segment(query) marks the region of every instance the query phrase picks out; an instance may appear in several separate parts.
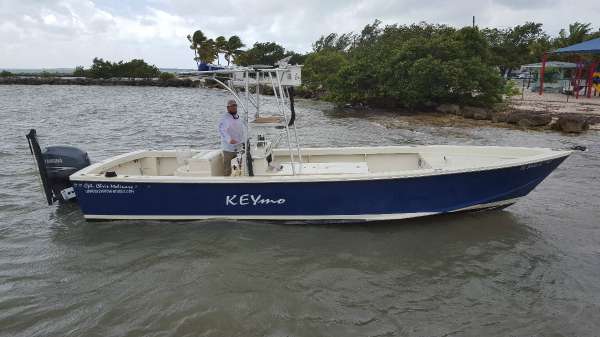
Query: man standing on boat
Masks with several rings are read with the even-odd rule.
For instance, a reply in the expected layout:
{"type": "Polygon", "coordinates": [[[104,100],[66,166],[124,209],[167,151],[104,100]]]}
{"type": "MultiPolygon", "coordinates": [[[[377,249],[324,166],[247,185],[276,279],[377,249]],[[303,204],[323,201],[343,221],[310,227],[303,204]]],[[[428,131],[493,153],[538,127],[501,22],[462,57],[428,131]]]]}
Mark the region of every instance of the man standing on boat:
{"type": "Polygon", "coordinates": [[[221,138],[222,149],[223,153],[224,173],[225,176],[231,176],[231,160],[237,156],[237,152],[241,144],[245,142],[244,135],[244,128],[242,120],[237,112],[237,104],[235,100],[228,100],[227,105],[227,113],[224,114],[219,124],[219,130],[221,138]]]}

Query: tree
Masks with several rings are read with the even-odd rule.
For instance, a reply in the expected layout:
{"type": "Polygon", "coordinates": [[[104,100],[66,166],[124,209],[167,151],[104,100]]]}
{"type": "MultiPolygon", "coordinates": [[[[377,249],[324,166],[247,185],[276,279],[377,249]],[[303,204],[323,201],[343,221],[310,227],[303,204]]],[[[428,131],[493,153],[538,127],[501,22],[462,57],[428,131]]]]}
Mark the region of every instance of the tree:
{"type": "Polygon", "coordinates": [[[348,64],[348,60],[347,55],[340,51],[332,49],[324,49],[318,52],[312,53],[306,57],[305,64],[303,70],[303,85],[308,89],[312,91],[321,91],[325,88],[331,87],[337,76],[337,73],[340,69],[348,64]]]}
{"type": "Polygon", "coordinates": [[[201,30],[196,30],[192,35],[188,35],[187,38],[190,43],[189,48],[193,50],[195,55],[194,59],[199,67],[202,62],[211,63],[214,59],[214,41],[208,40],[204,34],[201,30]]]}
{"type": "Polygon", "coordinates": [[[251,49],[247,50],[242,54],[237,57],[236,63],[244,66],[260,64],[267,65],[274,65],[278,61],[285,57],[285,49],[281,46],[273,42],[266,42],[264,43],[256,42],[251,49]]]}
{"type": "Polygon", "coordinates": [[[484,29],[483,33],[491,47],[491,51],[493,56],[493,62],[500,70],[503,75],[507,76],[510,71],[524,64],[534,62],[542,57],[539,46],[547,46],[549,39],[547,35],[542,29],[542,23],[526,22],[525,24],[505,29],[499,29],[495,28],[489,29],[484,29]]]}
{"type": "Polygon", "coordinates": [[[285,53],[285,57],[291,56],[289,57],[291,57],[289,61],[287,62],[290,64],[305,64],[307,57],[312,54],[302,54],[292,51],[288,51],[285,53]]]}
{"type": "Polygon", "coordinates": [[[74,69],[73,74],[73,76],[78,77],[85,77],[86,75],[85,70],[83,66],[78,66],[74,69]]]}
{"type": "Polygon", "coordinates": [[[173,73],[167,72],[161,72],[159,76],[159,78],[161,81],[165,81],[175,79],[176,77],[177,76],[173,73]]]}
{"type": "Polygon", "coordinates": [[[14,75],[14,74],[6,70],[2,70],[4,71],[0,72],[0,77],[13,77],[14,75]]]}
{"type": "Polygon", "coordinates": [[[90,77],[95,78],[109,78],[113,77],[113,65],[109,61],[105,61],[101,58],[93,58],[92,66],[91,66],[89,71],[90,77]]]}
{"type": "Polygon", "coordinates": [[[355,37],[352,33],[348,33],[339,35],[335,33],[331,33],[326,36],[322,36],[314,43],[312,47],[314,52],[319,52],[323,50],[328,49],[340,51],[344,51],[348,49],[354,41],[355,37]]]}
{"type": "Polygon", "coordinates": [[[582,24],[584,23],[575,22],[575,23],[569,25],[568,32],[564,29],[561,29],[558,37],[555,41],[555,47],[558,48],[565,47],[570,45],[579,43],[589,39],[592,28],[591,27],[591,23],[582,24]]]}
{"type": "Polygon", "coordinates": [[[310,89],[325,90],[328,98],[339,103],[364,103],[375,106],[415,108],[432,103],[448,103],[482,105],[490,105],[502,100],[503,82],[492,62],[492,53],[486,38],[479,29],[469,27],[458,30],[448,26],[422,23],[410,25],[393,25],[381,27],[378,20],[363,29],[346,51],[341,51],[325,48],[308,56],[304,66],[304,83],[310,89]]]}
{"type": "Polygon", "coordinates": [[[369,24],[364,27],[359,35],[355,37],[357,43],[363,45],[367,45],[373,42],[381,35],[382,31],[380,27],[381,21],[376,19],[372,24],[369,24]]]}
{"type": "Polygon", "coordinates": [[[215,47],[217,54],[217,61],[220,66],[220,61],[219,54],[224,53],[226,52],[228,41],[224,36],[218,36],[215,40],[215,47]]]}
{"type": "MultiPolygon", "coordinates": [[[[155,66],[148,65],[144,60],[140,59],[134,59],[130,61],[125,63],[120,62],[119,65],[127,71],[120,71],[119,73],[129,77],[142,78],[149,78],[158,77],[160,73],[159,69],[155,66]]],[[[118,67],[117,69],[118,73],[118,67]]]]}
{"type": "Polygon", "coordinates": [[[211,39],[208,39],[199,46],[197,50],[197,54],[200,61],[207,64],[213,63],[218,56],[218,50],[215,41],[211,39]]]}
{"type": "Polygon", "coordinates": [[[94,58],[93,63],[88,72],[81,67],[77,67],[87,76],[94,78],[121,78],[125,77],[132,78],[151,78],[159,76],[160,72],[156,66],[147,64],[143,59],[136,59],[126,62],[121,61],[113,63],[109,61],[105,61],[101,58],[94,58]]]}
{"type": "Polygon", "coordinates": [[[194,59],[199,67],[201,63],[207,64],[212,63],[216,58],[219,65],[220,65],[220,54],[223,54],[229,65],[231,64],[233,58],[237,57],[242,53],[241,49],[244,45],[238,36],[234,35],[227,39],[223,36],[218,36],[215,40],[207,38],[202,31],[198,30],[191,35],[188,35],[187,38],[190,43],[190,49],[194,50],[194,59]]]}
{"type": "Polygon", "coordinates": [[[46,78],[55,77],[53,76],[57,74],[56,73],[52,73],[46,70],[43,70],[39,75],[41,77],[46,78]]]}
{"type": "Polygon", "coordinates": [[[235,35],[232,35],[228,40],[224,49],[225,57],[229,66],[232,60],[232,57],[235,58],[241,54],[244,53],[240,50],[246,45],[244,45],[239,37],[235,35]]]}

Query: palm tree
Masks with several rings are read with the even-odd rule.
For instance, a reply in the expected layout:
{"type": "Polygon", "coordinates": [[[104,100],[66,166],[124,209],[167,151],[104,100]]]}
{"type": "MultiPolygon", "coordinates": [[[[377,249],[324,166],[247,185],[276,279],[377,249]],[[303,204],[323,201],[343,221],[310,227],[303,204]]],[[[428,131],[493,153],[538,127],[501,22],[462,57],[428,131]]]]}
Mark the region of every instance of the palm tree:
{"type": "Polygon", "coordinates": [[[561,29],[559,33],[559,37],[558,39],[561,46],[562,47],[582,42],[588,39],[588,35],[589,36],[592,29],[590,23],[585,24],[577,22],[569,25],[568,34],[565,29],[561,29]]]}
{"type": "Polygon", "coordinates": [[[213,63],[215,59],[218,55],[218,50],[217,50],[215,41],[211,39],[209,39],[205,41],[205,42],[201,44],[197,50],[199,59],[203,62],[207,64],[213,63]]]}
{"type": "Polygon", "coordinates": [[[197,30],[190,36],[189,34],[187,37],[188,41],[191,43],[190,48],[190,49],[194,50],[195,55],[194,59],[196,62],[198,66],[199,66],[202,61],[202,57],[200,55],[200,49],[202,46],[207,40],[206,36],[204,34],[201,30],[197,30]]]}
{"type": "Polygon", "coordinates": [[[217,52],[217,61],[220,66],[220,62],[219,55],[220,53],[224,53],[227,47],[228,42],[226,38],[224,36],[220,36],[215,39],[215,45],[217,52]]]}
{"type": "Polygon", "coordinates": [[[225,57],[227,61],[229,67],[231,60],[232,56],[235,57],[242,53],[243,52],[239,49],[244,47],[244,45],[239,37],[235,35],[230,37],[226,44],[225,51],[224,49],[225,55],[225,57]]]}
{"type": "Polygon", "coordinates": [[[583,24],[584,23],[575,22],[574,24],[570,24],[569,27],[569,38],[571,43],[579,43],[584,41],[589,33],[590,33],[592,29],[591,27],[591,23],[583,24]]]}
{"type": "Polygon", "coordinates": [[[228,40],[223,36],[218,36],[215,40],[207,38],[202,31],[198,30],[191,35],[188,35],[187,38],[190,43],[190,49],[194,50],[195,55],[194,59],[197,63],[198,67],[202,63],[212,63],[216,59],[220,65],[219,54],[224,53],[228,63],[228,67],[231,64],[232,58],[241,54],[243,52],[239,49],[245,46],[244,45],[238,36],[231,36],[228,40]]]}

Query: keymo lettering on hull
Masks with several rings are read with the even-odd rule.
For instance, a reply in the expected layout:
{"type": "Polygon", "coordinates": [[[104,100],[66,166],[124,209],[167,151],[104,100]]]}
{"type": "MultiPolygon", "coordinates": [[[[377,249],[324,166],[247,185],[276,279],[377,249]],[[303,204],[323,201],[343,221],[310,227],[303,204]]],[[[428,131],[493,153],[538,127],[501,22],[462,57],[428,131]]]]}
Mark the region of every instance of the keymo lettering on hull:
{"type": "Polygon", "coordinates": [[[225,204],[228,206],[248,206],[271,205],[281,205],[286,203],[286,199],[282,198],[274,199],[266,198],[259,194],[258,195],[250,194],[243,194],[239,195],[229,195],[225,196],[225,204]]]}

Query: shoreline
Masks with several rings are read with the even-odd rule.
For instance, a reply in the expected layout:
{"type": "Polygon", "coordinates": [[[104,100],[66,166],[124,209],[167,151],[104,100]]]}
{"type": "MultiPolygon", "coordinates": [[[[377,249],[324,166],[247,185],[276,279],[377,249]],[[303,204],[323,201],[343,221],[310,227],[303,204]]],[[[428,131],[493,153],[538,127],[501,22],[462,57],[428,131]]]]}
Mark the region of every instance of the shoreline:
{"type": "Polygon", "coordinates": [[[450,115],[455,115],[471,120],[486,121],[492,124],[501,124],[516,127],[523,129],[540,130],[549,130],[558,131],[566,133],[581,133],[591,129],[600,130],[600,114],[593,112],[565,109],[554,111],[546,109],[540,104],[529,104],[525,105],[520,102],[515,103],[513,100],[507,100],[507,106],[497,110],[493,109],[486,109],[478,107],[459,107],[452,105],[441,105],[437,107],[436,112],[450,115]]]}
{"type": "Polygon", "coordinates": [[[190,78],[179,78],[163,80],[157,78],[147,79],[142,78],[130,79],[122,78],[100,79],[96,79],[81,77],[25,77],[13,76],[0,78],[0,85],[80,85],[87,86],[91,85],[108,86],[143,86],[166,87],[173,87],[194,88],[206,86],[204,82],[200,80],[194,80],[190,78]]]}
{"type": "MultiPolygon", "coordinates": [[[[477,125],[484,125],[540,131],[549,130],[572,134],[577,134],[592,130],[600,130],[600,97],[584,98],[569,98],[568,103],[565,95],[546,93],[542,96],[529,92],[521,96],[508,97],[505,102],[494,107],[488,108],[469,106],[463,106],[456,104],[442,104],[417,112],[401,111],[391,109],[379,109],[361,105],[355,106],[349,105],[339,110],[345,113],[360,113],[369,118],[374,115],[390,116],[413,117],[428,121],[429,124],[440,127],[461,124],[477,123],[477,125]]],[[[391,125],[395,124],[393,119],[383,124],[391,125]]]]}

